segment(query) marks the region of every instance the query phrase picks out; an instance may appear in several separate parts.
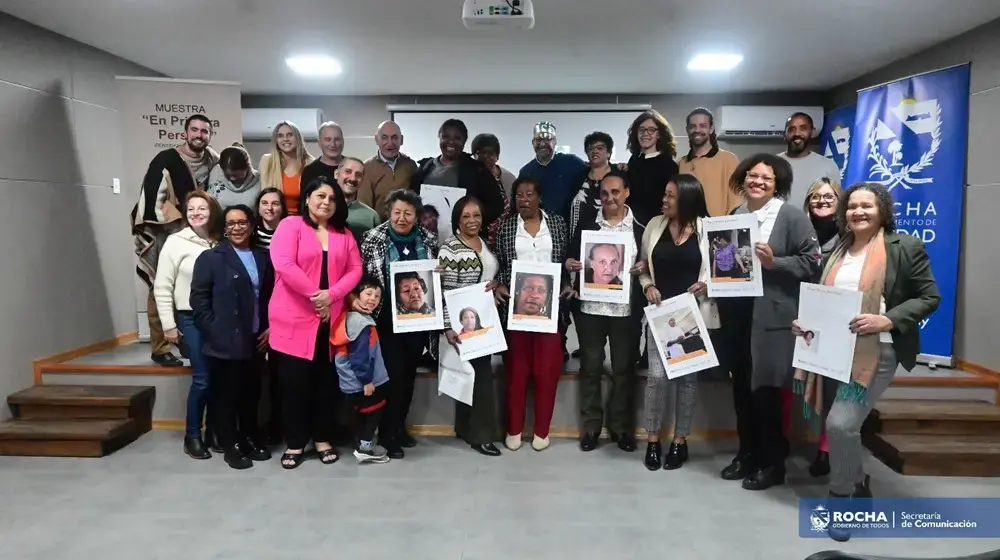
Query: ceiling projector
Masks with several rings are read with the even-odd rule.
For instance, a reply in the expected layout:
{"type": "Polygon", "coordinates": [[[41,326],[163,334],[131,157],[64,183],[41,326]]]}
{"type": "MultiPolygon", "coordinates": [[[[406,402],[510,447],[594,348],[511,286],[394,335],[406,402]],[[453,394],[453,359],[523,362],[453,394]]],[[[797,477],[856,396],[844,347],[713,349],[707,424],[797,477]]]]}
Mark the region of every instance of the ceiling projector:
{"type": "Polygon", "coordinates": [[[463,22],[466,28],[473,29],[492,27],[502,27],[526,29],[533,29],[535,22],[532,0],[465,0],[463,7],[463,22]]]}

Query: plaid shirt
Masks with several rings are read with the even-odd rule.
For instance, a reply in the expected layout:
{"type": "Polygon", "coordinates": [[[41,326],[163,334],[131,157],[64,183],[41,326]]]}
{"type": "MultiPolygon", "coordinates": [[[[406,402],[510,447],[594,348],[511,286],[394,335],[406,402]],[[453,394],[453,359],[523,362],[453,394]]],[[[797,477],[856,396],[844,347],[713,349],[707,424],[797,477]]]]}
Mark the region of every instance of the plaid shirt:
{"type": "MultiPolygon", "coordinates": [[[[383,304],[389,300],[388,294],[389,284],[386,277],[388,246],[390,242],[389,233],[390,222],[385,222],[365,233],[359,250],[365,273],[379,280],[383,288],[383,304]]],[[[436,259],[438,254],[438,245],[437,236],[433,233],[420,226],[414,226],[417,227],[426,250],[428,259],[436,259]]],[[[382,304],[372,312],[373,317],[378,317],[382,304]]]]}
{"type": "MultiPolygon", "coordinates": [[[[513,213],[502,222],[497,237],[494,253],[499,263],[498,281],[509,289],[512,273],[512,262],[517,259],[515,244],[517,235],[519,214],[513,213]]],[[[558,263],[563,272],[562,285],[568,284],[568,276],[563,265],[567,257],[568,243],[568,234],[565,220],[559,215],[540,210],[552,239],[552,261],[558,263]]],[[[559,325],[562,330],[569,325],[570,305],[563,301],[559,307],[559,325]]],[[[506,326],[507,314],[507,309],[502,307],[499,311],[501,320],[506,326]]]]}

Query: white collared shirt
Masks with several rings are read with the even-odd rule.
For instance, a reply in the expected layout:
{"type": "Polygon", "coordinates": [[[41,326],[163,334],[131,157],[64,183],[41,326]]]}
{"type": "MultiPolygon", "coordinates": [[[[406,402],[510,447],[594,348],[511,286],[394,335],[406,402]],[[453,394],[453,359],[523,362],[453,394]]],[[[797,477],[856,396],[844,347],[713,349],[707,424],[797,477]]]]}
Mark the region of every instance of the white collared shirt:
{"type": "MultiPolygon", "coordinates": [[[[631,314],[631,308],[629,303],[613,303],[584,301],[580,303],[582,313],[592,315],[626,317],[631,314]]],[[[622,232],[633,233],[634,221],[632,210],[626,206],[626,214],[622,221],[615,225],[611,225],[604,219],[603,212],[599,211],[596,221],[599,231],[606,232],[622,232]]],[[[638,249],[634,239],[634,235],[630,235],[629,250],[631,260],[622,264],[623,275],[630,274],[630,269],[635,263],[638,253],[638,249]]],[[[633,278],[632,281],[639,281],[633,278]]]]}
{"type": "Polygon", "coordinates": [[[517,219],[517,229],[515,239],[515,253],[518,260],[543,263],[552,263],[553,240],[545,219],[542,213],[539,230],[534,237],[526,231],[523,218],[518,214],[517,219]]]}
{"type": "Polygon", "coordinates": [[[383,156],[380,150],[378,149],[377,154],[380,160],[387,165],[390,169],[394,171],[396,165],[399,160],[399,154],[391,160],[388,159],[383,156]]]}
{"type": "MultiPolygon", "coordinates": [[[[773,198],[761,208],[752,212],[756,215],[760,230],[760,242],[768,243],[772,231],[780,208],[784,202],[781,199],[773,198]]],[[[743,211],[750,213],[745,202],[742,206],[743,211]]]]}

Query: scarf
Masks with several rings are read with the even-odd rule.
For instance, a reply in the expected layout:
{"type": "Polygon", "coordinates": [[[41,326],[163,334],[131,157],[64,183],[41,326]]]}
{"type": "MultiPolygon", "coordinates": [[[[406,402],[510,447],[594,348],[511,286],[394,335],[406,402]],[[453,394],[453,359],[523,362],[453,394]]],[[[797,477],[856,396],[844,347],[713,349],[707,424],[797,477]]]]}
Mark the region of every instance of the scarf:
{"type": "Polygon", "coordinates": [[[400,235],[392,228],[391,223],[387,229],[389,240],[387,244],[385,264],[385,278],[390,278],[389,269],[390,263],[404,260],[427,260],[427,255],[426,248],[423,242],[423,238],[420,234],[420,226],[414,226],[407,235],[400,235]],[[398,248],[401,245],[408,245],[413,244],[416,251],[416,259],[404,258],[410,256],[401,254],[398,248]]]}
{"type": "MultiPolygon", "coordinates": [[[[866,335],[857,335],[852,365],[851,382],[841,385],[835,397],[839,400],[846,400],[858,403],[864,402],[868,388],[877,368],[881,350],[878,332],[866,335]]],[[[858,289],[863,293],[861,314],[879,314],[881,299],[883,295],[887,261],[884,234],[880,231],[868,244],[858,289]]],[[[817,374],[798,369],[794,373],[793,390],[804,397],[804,417],[809,418],[814,411],[819,417],[822,413],[823,399],[822,381],[817,374]]],[[[831,256],[823,273],[821,284],[828,286],[833,285],[851,243],[848,238],[840,243],[831,256]]]]}

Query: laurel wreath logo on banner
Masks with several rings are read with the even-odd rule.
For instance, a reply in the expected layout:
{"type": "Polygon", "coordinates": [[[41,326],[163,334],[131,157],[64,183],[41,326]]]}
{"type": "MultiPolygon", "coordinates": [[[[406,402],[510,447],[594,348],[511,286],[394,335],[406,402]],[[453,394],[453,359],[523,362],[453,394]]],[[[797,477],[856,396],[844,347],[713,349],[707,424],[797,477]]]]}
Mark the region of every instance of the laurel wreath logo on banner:
{"type": "MultiPolygon", "coordinates": [[[[930,117],[934,127],[930,130],[931,142],[929,149],[923,153],[917,162],[910,164],[903,164],[904,156],[902,148],[902,143],[898,138],[894,138],[886,148],[892,159],[891,163],[884,157],[878,145],[880,127],[887,128],[881,120],[877,121],[880,126],[873,127],[867,138],[869,149],[868,159],[874,162],[869,172],[869,177],[885,185],[890,192],[898,185],[909,191],[915,185],[933,183],[933,177],[914,177],[933,164],[933,159],[941,144],[941,116],[942,110],[939,104],[933,99],[933,112],[930,117]],[[897,172],[892,169],[899,168],[897,172]]],[[[918,134],[925,134],[926,132],[914,130],[918,134]]],[[[915,128],[904,121],[910,128],[915,128]]]]}

